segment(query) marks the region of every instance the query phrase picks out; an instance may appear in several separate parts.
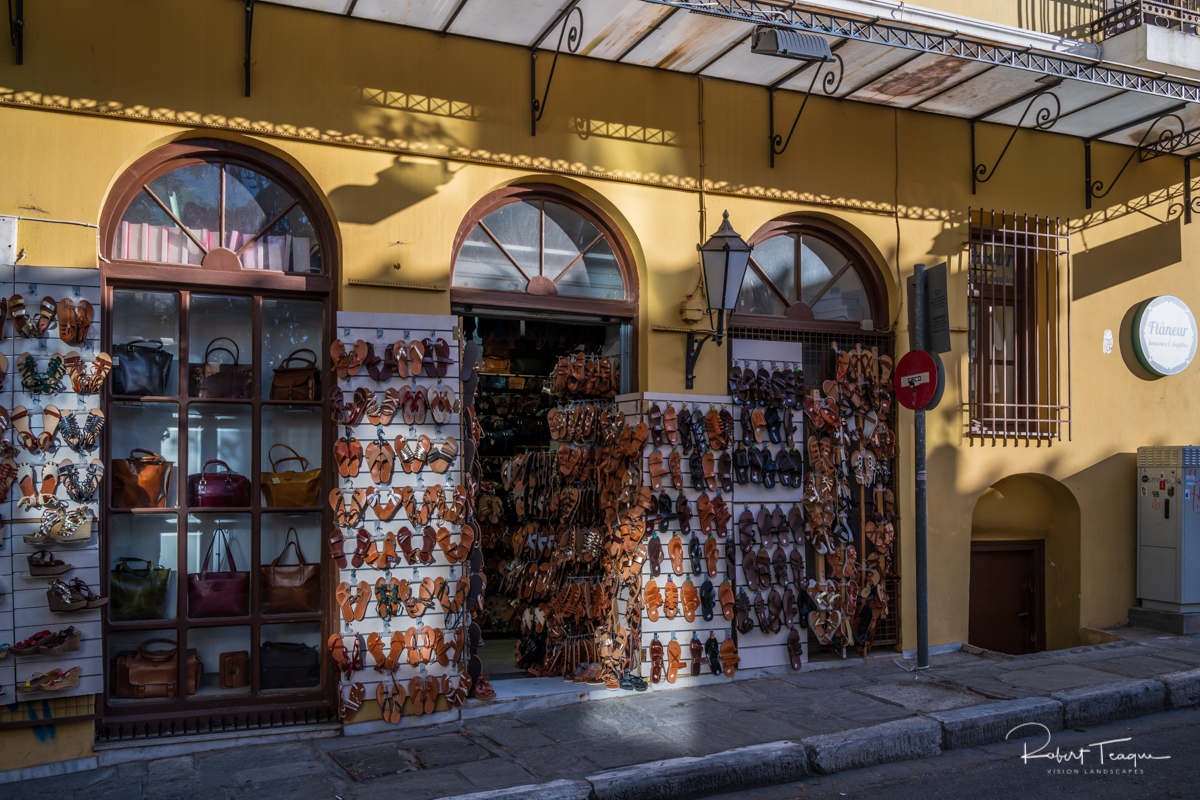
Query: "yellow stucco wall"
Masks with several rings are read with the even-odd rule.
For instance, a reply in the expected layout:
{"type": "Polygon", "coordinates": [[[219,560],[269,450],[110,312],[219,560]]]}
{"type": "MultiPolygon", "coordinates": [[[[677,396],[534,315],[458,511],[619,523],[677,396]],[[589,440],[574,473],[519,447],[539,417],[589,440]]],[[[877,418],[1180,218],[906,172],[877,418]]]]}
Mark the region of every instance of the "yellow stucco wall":
{"type": "MultiPolygon", "coordinates": [[[[537,137],[529,136],[529,53],[520,48],[263,5],[256,12],[252,98],[241,93],[242,8],[238,3],[48,0],[27,6],[26,65],[15,68],[6,49],[0,73],[0,213],[97,222],[111,182],[138,156],[176,137],[200,135],[248,139],[296,164],[322,193],[339,230],[344,277],[442,285],[448,281],[452,239],[466,209],[493,189],[516,181],[547,180],[575,188],[611,212],[634,248],[640,280],[639,388],[663,393],[683,390],[683,335],[650,328],[681,325],[678,304],[696,285],[701,204],[711,232],[725,209],[743,236],[783,214],[805,212],[835,220],[872,252],[891,291],[889,321],[897,320],[900,350],[908,343],[897,286],[916,262],[950,261],[954,352],[945,358],[950,381],[942,406],[929,415],[931,643],[966,639],[970,537],[976,500],[989,486],[1014,473],[1046,474],[1065,485],[1079,502],[1081,531],[1079,625],[1100,626],[1121,622],[1134,598],[1133,454],[1138,445],[1193,442],[1199,434],[1193,400],[1200,389],[1200,368],[1156,382],[1128,367],[1123,352],[1101,353],[1103,330],[1120,331],[1131,307],[1147,297],[1171,292],[1200,309],[1196,246],[1200,225],[1181,226],[1176,209],[1183,169],[1178,158],[1133,165],[1101,209],[1083,209],[1083,150],[1079,139],[1019,132],[995,180],[971,196],[969,126],[963,121],[814,97],[778,169],[767,166],[767,92],[759,88],[577,58],[562,58],[537,137]],[[967,445],[962,408],[966,364],[964,222],[970,205],[1073,219],[1074,287],[1072,358],[1073,439],[1049,446],[967,445]],[[577,134],[584,119],[592,135],[577,134]]],[[[21,223],[27,265],[95,266],[95,230],[21,223]]],[[[900,467],[904,645],[915,644],[911,520],[911,414],[900,413],[900,467]]],[[[343,309],[447,313],[448,293],[342,286],[343,309]]],[[[709,345],[702,354],[696,392],[723,393],[723,351],[709,345]]],[[[1098,175],[1113,175],[1129,151],[1099,144],[1094,148],[1098,175]]],[[[991,160],[1009,129],[983,125],[979,157],[991,160]]],[[[785,93],[778,98],[781,119],[794,112],[801,97],[785,93]]]]}

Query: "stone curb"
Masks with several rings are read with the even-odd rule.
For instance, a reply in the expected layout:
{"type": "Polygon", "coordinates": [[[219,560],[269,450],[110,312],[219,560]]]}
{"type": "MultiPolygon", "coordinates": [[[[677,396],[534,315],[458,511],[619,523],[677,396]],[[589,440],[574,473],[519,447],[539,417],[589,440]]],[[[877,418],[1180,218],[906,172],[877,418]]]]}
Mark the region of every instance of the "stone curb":
{"type": "Polygon", "coordinates": [[[1039,723],[1052,732],[1068,728],[1090,727],[1118,720],[1200,705],[1200,668],[1161,676],[1156,680],[1129,680],[1053,693],[1050,697],[1031,697],[915,716],[850,730],[805,738],[799,742],[781,741],[731,750],[707,756],[670,759],[596,773],[581,780],[562,780],[443,798],[447,800],[687,800],[740,789],[782,784],[814,774],[828,774],[940,754],[944,750],[959,749],[1004,741],[1010,731],[1023,723],[1039,723]]]}
{"type": "Polygon", "coordinates": [[[935,756],[941,753],[942,727],[937,721],[923,717],[911,717],[875,725],[802,739],[814,772],[828,775],[837,772],[916,758],[935,756]]]}
{"type": "Polygon", "coordinates": [[[1051,697],[1063,703],[1063,724],[1065,728],[1084,728],[1098,725],[1121,719],[1158,713],[1165,710],[1166,686],[1157,680],[1127,680],[1118,682],[1051,693],[1051,697]]]}
{"type": "MultiPolygon", "coordinates": [[[[1056,700],[1040,697],[1030,697],[939,712],[930,713],[926,716],[939,722],[942,728],[942,749],[947,750],[964,748],[1004,741],[1010,732],[1018,726],[1029,723],[1038,723],[1045,726],[1049,732],[1061,731],[1063,727],[1063,704],[1056,700]]],[[[1035,729],[1030,729],[1013,738],[1019,738],[1036,733],[1035,729]]]]}
{"type": "Polygon", "coordinates": [[[782,741],[734,749],[704,757],[685,757],[620,768],[586,776],[594,791],[594,800],[685,800],[710,796],[736,790],[781,784],[809,776],[809,765],[805,747],[799,743],[782,741]]]}
{"type": "Polygon", "coordinates": [[[1166,709],[1171,710],[1189,708],[1200,704],[1200,668],[1158,676],[1157,680],[1166,687],[1166,709]]]}

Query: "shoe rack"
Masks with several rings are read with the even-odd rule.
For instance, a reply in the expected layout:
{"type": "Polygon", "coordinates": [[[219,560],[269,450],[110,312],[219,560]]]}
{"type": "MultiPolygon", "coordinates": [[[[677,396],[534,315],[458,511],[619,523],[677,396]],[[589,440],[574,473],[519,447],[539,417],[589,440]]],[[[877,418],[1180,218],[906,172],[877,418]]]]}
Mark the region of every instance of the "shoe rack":
{"type": "MultiPolygon", "coordinates": [[[[104,692],[104,670],[100,607],[60,613],[48,609],[47,583],[57,578],[65,583],[76,577],[100,594],[99,545],[96,522],[85,523],[79,534],[91,527],[91,535],[77,543],[25,543],[22,537],[36,533],[41,521],[41,507],[22,508],[17,502],[23,493],[14,481],[0,509],[4,521],[0,553],[0,642],[19,643],[45,629],[54,634],[71,626],[82,634],[78,650],[54,654],[19,656],[10,653],[0,660],[0,704],[96,694],[104,692]],[[79,685],[55,690],[16,694],[15,684],[56,669],[66,671],[79,666],[79,685]],[[27,555],[46,549],[73,568],[60,576],[30,576],[27,555]]],[[[84,344],[68,344],[60,339],[56,320],[42,338],[25,338],[14,332],[11,312],[4,324],[0,350],[8,360],[8,370],[0,395],[0,403],[10,414],[21,405],[28,409],[31,432],[36,435],[43,430],[43,410],[49,406],[74,413],[81,426],[89,411],[100,406],[100,394],[80,395],[74,392],[69,375],[64,375],[58,392],[38,395],[24,391],[16,359],[26,351],[35,357],[39,370],[45,370],[50,356],[78,352],[87,363],[96,358],[101,341],[101,295],[99,270],[28,267],[0,266],[0,293],[6,298],[20,294],[30,316],[37,311],[43,297],[89,301],[94,306],[94,317],[84,344]]],[[[68,459],[83,466],[101,455],[99,448],[80,454],[70,449],[57,434],[49,453],[31,453],[19,444],[19,437],[10,425],[3,438],[15,446],[14,462],[33,466],[39,478],[43,466],[68,459]]],[[[55,495],[70,510],[85,505],[98,515],[100,493],[108,491],[108,475],[103,477],[91,503],[81,504],[69,499],[63,486],[56,487],[55,495]]]]}
{"type": "MultiPolygon", "coordinates": [[[[679,450],[681,457],[680,471],[683,487],[691,511],[690,528],[700,541],[700,563],[694,563],[689,552],[690,535],[684,534],[678,518],[668,519],[664,531],[660,522],[649,523],[642,543],[648,550],[652,536],[658,535],[664,553],[659,576],[653,576],[649,557],[641,567],[642,592],[653,577],[665,602],[668,582],[673,582],[679,594],[678,613],[670,620],[665,613],[665,605],[659,608],[657,621],[650,620],[644,604],[641,617],[640,676],[651,684],[651,691],[726,680],[724,673],[713,675],[706,656],[702,656],[698,676],[693,677],[690,645],[695,633],[703,647],[711,634],[715,636],[719,645],[734,634],[732,623],[723,616],[719,595],[720,585],[728,578],[727,539],[718,533],[714,522],[712,527],[717,549],[717,576],[710,576],[702,549],[707,538],[701,526],[696,500],[706,492],[712,499],[720,495],[732,510],[733,495],[720,487],[711,493],[706,486],[697,486],[690,475],[688,455],[684,455],[682,446],[665,443],[657,449],[651,436],[643,450],[643,485],[651,487],[650,459],[656,449],[660,450],[666,467],[672,450],[679,450]],[[690,578],[698,593],[705,581],[711,581],[715,598],[712,620],[703,619],[703,605],[697,605],[694,621],[688,622],[683,611],[682,586],[690,578]],[[669,664],[667,650],[672,639],[679,643],[683,665],[674,684],[669,683],[665,677],[669,664]],[[664,677],[656,684],[652,683],[650,649],[656,635],[663,648],[664,677]],[[682,548],[682,574],[675,574],[669,554],[669,544],[676,535],[680,537],[682,548]]],[[[672,405],[678,414],[685,406],[691,414],[707,414],[711,408],[737,413],[729,396],[679,395],[655,393],[643,393],[618,397],[619,408],[626,414],[626,426],[633,427],[642,421],[650,425],[649,410],[656,404],[663,413],[672,405]]],[[[679,494],[669,473],[662,477],[662,488],[674,502],[679,494]]],[[[744,660],[737,668],[745,668],[745,655],[738,640],[739,655],[744,660]]],[[[713,451],[716,460],[723,451],[713,451]]]]}
{"type": "MultiPolygon", "coordinates": [[[[403,399],[405,391],[437,386],[453,390],[453,412],[448,423],[437,424],[429,413],[423,425],[404,424],[402,408],[387,426],[373,426],[366,417],[350,429],[335,423],[335,440],[348,435],[358,440],[364,451],[360,473],[347,479],[339,474],[334,456],[334,477],[338,490],[348,493],[356,489],[412,489],[418,503],[429,486],[441,485],[448,504],[452,504],[455,488],[462,485],[465,442],[460,421],[461,402],[459,319],[453,316],[409,315],[339,312],[336,335],[350,349],[358,339],[372,344],[376,355],[382,358],[387,347],[398,341],[444,340],[450,347],[451,363],[444,378],[422,376],[375,381],[363,366],[356,375],[336,380],[348,403],[358,388],[367,387],[381,402],[387,389],[396,388],[403,399]],[[434,473],[427,464],[418,473],[406,474],[400,456],[404,442],[416,442],[423,434],[438,448],[451,436],[458,442],[458,454],[445,473],[434,473]],[[397,451],[392,476],[386,484],[374,482],[364,450],[381,435],[397,451]]],[[[349,656],[353,654],[355,637],[360,635],[363,666],[348,678],[334,668],[342,697],[347,697],[353,684],[362,683],[366,691],[362,709],[344,720],[364,732],[389,727],[374,711],[377,685],[389,679],[389,673],[374,670],[375,660],[366,647],[368,636],[375,631],[382,637],[385,655],[391,655],[391,637],[396,631],[441,629],[448,640],[461,628],[466,643],[470,619],[466,600],[459,612],[447,614],[437,600],[422,614],[414,619],[402,605],[399,615],[386,620],[379,616],[375,587],[378,579],[406,580],[417,599],[423,579],[444,579],[451,594],[463,580],[470,584],[470,559],[452,564],[440,546],[434,545],[432,563],[409,565],[398,547],[399,563],[384,571],[365,564],[351,568],[358,530],[366,530],[378,548],[384,547],[388,532],[395,533],[405,526],[413,531],[413,550],[421,548],[423,527],[412,522],[402,506],[389,521],[380,521],[369,506],[362,524],[340,529],[348,566],[338,571],[332,582],[334,589],[342,582],[353,588],[365,580],[372,593],[363,618],[347,621],[335,601],[332,632],[340,633],[349,656]]],[[[407,695],[402,713],[405,718],[415,715],[409,687],[412,678],[449,675],[456,681],[464,676],[468,647],[465,643],[460,657],[443,667],[434,655],[430,662],[411,666],[406,648],[393,675],[407,695]]],[[[463,525],[434,519],[427,524],[448,529],[453,543],[458,545],[463,525]]],[[[436,711],[448,711],[447,699],[438,696],[436,711]]],[[[330,658],[327,636],[325,657],[330,658]]]]}
{"type": "MultiPolygon", "coordinates": [[[[764,507],[770,512],[779,507],[786,513],[799,502],[802,489],[784,486],[777,480],[774,487],[768,488],[762,483],[735,484],[731,533],[733,542],[739,542],[738,522],[743,512],[748,510],[755,519],[764,507]]],[[[749,632],[738,635],[742,669],[791,666],[791,659],[786,645],[791,629],[784,623],[776,633],[764,632],[757,624],[749,632]]],[[[775,367],[803,368],[803,356],[801,343],[732,340],[734,362],[745,361],[744,366],[762,366],[770,371],[775,367]]],[[[747,555],[739,545],[736,550],[735,599],[747,585],[745,574],[747,568],[756,569],[755,565],[745,563],[763,548],[772,558],[777,550],[782,548],[785,558],[790,558],[792,551],[799,549],[806,571],[811,559],[811,550],[803,536],[798,540],[788,532],[788,546],[781,546],[776,537],[763,537],[756,523],[753,527],[754,545],[747,555]]],[[[792,625],[799,631],[802,651],[801,664],[808,662],[808,630],[800,621],[807,613],[803,596],[807,587],[795,584],[790,563],[787,568],[787,585],[779,585],[772,570],[771,588],[760,592],[765,603],[773,589],[783,596],[787,588],[791,588],[795,598],[796,615],[792,625]]],[[[781,424],[781,441],[778,445],[765,440],[759,449],[768,448],[774,454],[793,445],[803,449],[804,437],[803,412],[797,407],[794,419],[796,431],[792,440],[788,440],[781,424]]],[[[735,405],[736,439],[733,451],[744,436],[741,405],[735,405]]],[[[750,603],[749,619],[757,623],[754,607],[758,592],[745,588],[750,603]]]]}

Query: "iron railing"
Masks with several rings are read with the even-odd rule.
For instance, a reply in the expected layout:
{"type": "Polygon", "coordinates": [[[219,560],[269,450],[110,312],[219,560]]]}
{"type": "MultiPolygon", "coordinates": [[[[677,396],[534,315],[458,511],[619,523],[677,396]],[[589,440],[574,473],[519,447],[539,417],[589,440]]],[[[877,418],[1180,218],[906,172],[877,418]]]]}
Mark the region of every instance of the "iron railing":
{"type": "Polygon", "coordinates": [[[1092,34],[1101,39],[1107,39],[1143,25],[1163,27],[1195,34],[1200,26],[1200,0],[1102,0],[1102,15],[1092,23],[1092,34]]]}

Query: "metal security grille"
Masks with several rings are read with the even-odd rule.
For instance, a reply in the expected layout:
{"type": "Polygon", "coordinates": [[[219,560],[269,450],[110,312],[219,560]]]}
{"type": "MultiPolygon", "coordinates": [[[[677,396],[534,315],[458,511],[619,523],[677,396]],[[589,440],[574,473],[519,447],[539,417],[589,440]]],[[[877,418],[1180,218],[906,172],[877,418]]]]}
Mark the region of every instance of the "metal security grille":
{"type": "MultiPolygon", "coordinates": [[[[860,342],[866,350],[876,347],[880,354],[894,355],[894,338],[891,333],[857,331],[840,333],[761,327],[730,326],[729,331],[730,338],[746,340],[797,342],[802,345],[805,389],[820,389],[824,381],[832,378],[836,364],[832,356],[832,344],[837,343],[844,348],[849,348],[860,342]]],[[[887,616],[878,620],[873,646],[895,645],[899,642],[899,577],[888,577],[884,583],[888,596],[887,616]]],[[[897,513],[894,523],[896,536],[893,552],[899,553],[901,532],[901,514],[897,513]]],[[[895,468],[890,474],[886,485],[899,500],[895,468]]],[[[829,649],[828,645],[819,645],[814,640],[809,643],[811,652],[829,649]]],[[[852,515],[851,524],[857,540],[857,515],[852,515]]],[[[887,423],[895,430],[895,409],[887,423]]],[[[807,563],[816,563],[810,546],[807,563]]]]}
{"type": "Polygon", "coordinates": [[[972,209],[970,213],[968,297],[969,363],[968,412],[970,441],[1021,439],[1051,442],[1070,435],[1070,280],[1069,223],[1060,219],[972,209]]]}

